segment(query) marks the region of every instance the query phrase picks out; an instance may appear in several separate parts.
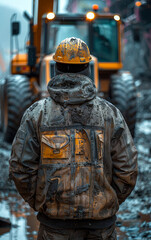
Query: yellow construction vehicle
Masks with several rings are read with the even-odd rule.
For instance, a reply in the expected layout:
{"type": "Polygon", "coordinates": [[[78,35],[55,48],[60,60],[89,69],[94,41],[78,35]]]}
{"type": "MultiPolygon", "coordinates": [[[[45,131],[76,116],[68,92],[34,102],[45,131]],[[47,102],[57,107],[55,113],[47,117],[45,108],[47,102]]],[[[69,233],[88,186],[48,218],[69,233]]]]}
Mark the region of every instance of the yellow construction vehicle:
{"type": "MultiPolygon", "coordinates": [[[[121,51],[121,23],[119,15],[107,14],[100,14],[92,11],[85,14],[55,14],[53,11],[53,1],[49,0],[34,1],[34,11],[33,18],[29,17],[27,13],[24,14],[30,25],[30,40],[27,49],[27,53],[22,54],[18,54],[12,59],[11,66],[11,75],[7,76],[5,80],[5,84],[1,88],[2,93],[1,105],[2,127],[5,136],[5,140],[11,142],[19,125],[22,116],[25,109],[38,99],[48,96],[47,89],[47,84],[55,74],[55,63],[52,56],[58,44],[64,39],[68,37],[76,37],[80,38],[87,43],[93,56],[90,64],[91,70],[91,78],[94,82],[98,90],[98,94],[102,94],[117,106],[122,112],[131,130],[132,134],[134,134],[135,123],[136,119],[136,93],[133,79],[130,73],[126,72],[118,72],[122,68],[121,51]],[[38,11],[38,15],[34,14],[38,11]]],[[[12,22],[12,37],[17,37],[19,30],[19,22],[12,22]]]]}
{"type": "Polygon", "coordinates": [[[41,38],[41,21],[42,17],[45,12],[52,12],[54,7],[54,1],[50,0],[33,0],[33,17],[30,17],[25,11],[24,15],[29,23],[29,34],[30,38],[27,44],[26,53],[20,53],[18,49],[14,49],[14,42],[18,43],[18,36],[20,33],[20,22],[16,21],[16,15],[14,14],[11,18],[11,56],[11,73],[4,78],[0,82],[0,127],[4,134],[4,139],[9,142],[13,142],[12,141],[20,123],[23,114],[26,109],[35,101],[40,98],[40,67],[42,60],[40,52],[41,38]]]}

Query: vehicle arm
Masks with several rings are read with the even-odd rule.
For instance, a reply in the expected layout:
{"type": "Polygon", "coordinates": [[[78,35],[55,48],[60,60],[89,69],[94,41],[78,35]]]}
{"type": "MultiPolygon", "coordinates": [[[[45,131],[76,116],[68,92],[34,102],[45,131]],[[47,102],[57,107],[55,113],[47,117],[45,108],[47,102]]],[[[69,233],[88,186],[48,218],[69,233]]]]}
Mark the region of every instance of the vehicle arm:
{"type": "Polygon", "coordinates": [[[17,189],[20,194],[27,203],[33,208],[34,208],[34,199],[36,188],[37,174],[39,162],[40,152],[40,147],[39,143],[34,124],[33,118],[31,114],[32,112],[28,109],[25,113],[22,119],[21,124],[18,130],[14,140],[13,142],[11,155],[10,160],[10,177],[15,183],[17,189]]]}
{"type": "Polygon", "coordinates": [[[120,113],[121,124],[117,127],[115,127],[113,137],[112,135],[111,147],[112,169],[112,186],[116,192],[118,199],[120,204],[125,201],[125,200],[129,195],[133,189],[136,183],[137,175],[137,151],[134,145],[134,143],[127,125],[120,113]]]}

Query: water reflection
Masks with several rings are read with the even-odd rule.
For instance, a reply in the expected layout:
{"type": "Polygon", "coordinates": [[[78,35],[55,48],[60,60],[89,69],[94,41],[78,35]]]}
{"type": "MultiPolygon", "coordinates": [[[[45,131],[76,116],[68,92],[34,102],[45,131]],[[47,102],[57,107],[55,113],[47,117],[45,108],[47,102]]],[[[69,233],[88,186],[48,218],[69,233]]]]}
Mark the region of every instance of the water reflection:
{"type": "Polygon", "coordinates": [[[11,224],[11,228],[0,228],[0,239],[5,240],[17,240],[19,239],[24,240],[37,239],[37,232],[39,225],[39,223],[36,218],[36,214],[34,212],[23,200],[18,194],[14,192],[14,193],[1,192],[0,195],[0,217],[6,218],[10,220],[11,224]]]}

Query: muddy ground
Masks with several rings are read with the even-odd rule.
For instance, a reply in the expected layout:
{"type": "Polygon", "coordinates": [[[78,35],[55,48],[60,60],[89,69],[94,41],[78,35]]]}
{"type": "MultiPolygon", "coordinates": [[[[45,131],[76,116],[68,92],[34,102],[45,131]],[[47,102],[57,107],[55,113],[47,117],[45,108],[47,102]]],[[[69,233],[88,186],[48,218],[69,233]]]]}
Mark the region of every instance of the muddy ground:
{"type": "MultiPolygon", "coordinates": [[[[138,151],[138,159],[139,173],[137,183],[135,189],[129,197],[120,207],[117,217],[117,226],[118,240],[132,240],[130,239],[144,240],[151,239],[151,82],[148,80],[144,81],[138,80],[136,82],[138,98],[138,109],[136,131],[134,140],[138,151]]],[[[0,133],[0,167],[1,171],[0,176],[0,217],[7,218],[11,223],[11,227],[8,222],[7,227],[0,227],[0,239],[5,240],[9,239],[14,240],[23,240],[36,239],[37,235],[38,223],[36,219],[36,215],[20,197],[17,193],[13,184],[8,179],[8,161],[10,154],[11,146],[4,142],[2,133],[0,133]]]]}

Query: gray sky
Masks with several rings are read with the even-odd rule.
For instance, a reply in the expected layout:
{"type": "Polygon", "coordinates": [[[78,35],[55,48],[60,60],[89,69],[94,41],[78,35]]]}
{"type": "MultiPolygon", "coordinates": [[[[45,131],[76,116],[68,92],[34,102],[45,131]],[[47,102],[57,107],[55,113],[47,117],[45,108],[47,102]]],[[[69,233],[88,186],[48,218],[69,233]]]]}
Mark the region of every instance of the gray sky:
{"type": "Polygon", "coordinates": [[[23,11],[27,10],[31,15],[32,13],[32,0],[0,0],[0,5],[9,6],[19,10],[23,11]]]}
{"type": "MultiPolygon", "coordinates": [[[[0,5],[3,5],[12,7],[19,10],[23,12],[23,11],[27,10],[29,14],[33,15],[32,14],[32,4],[33,0],[0,0],[0,5]]],[[[67,0],[59,0],[59,12],[65,12],[65,8],[64,10],[67,0]]]]}

